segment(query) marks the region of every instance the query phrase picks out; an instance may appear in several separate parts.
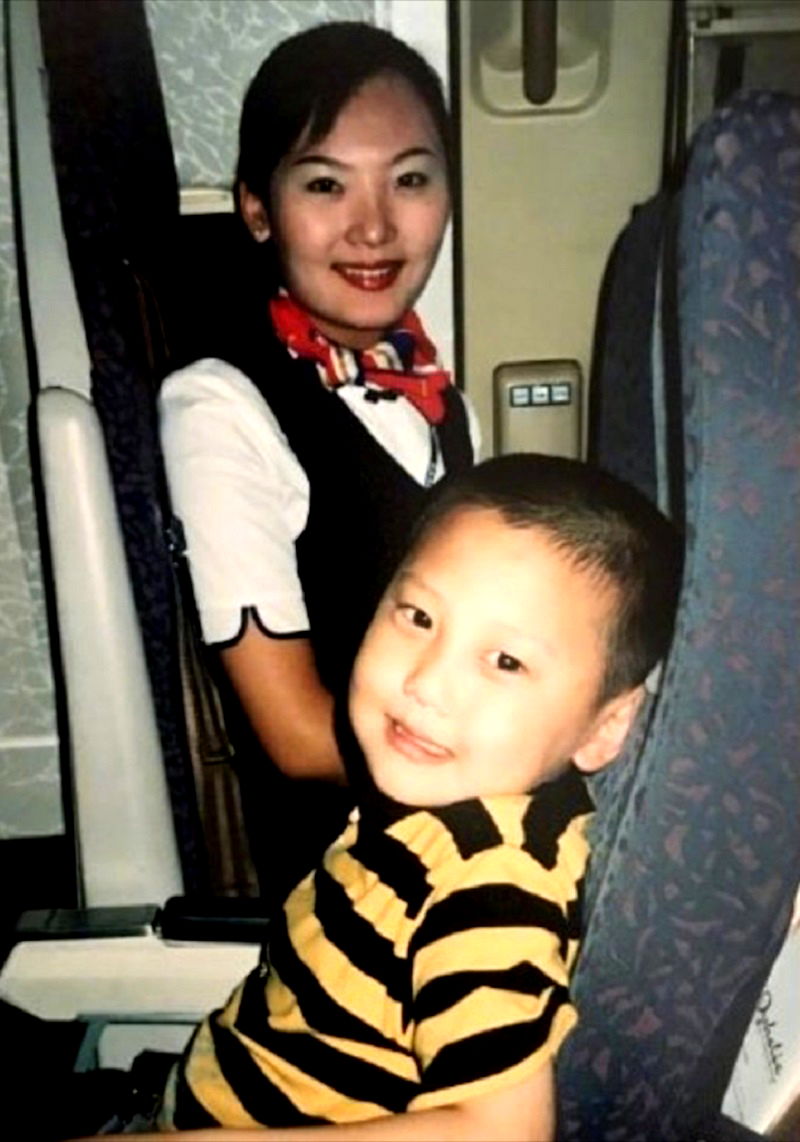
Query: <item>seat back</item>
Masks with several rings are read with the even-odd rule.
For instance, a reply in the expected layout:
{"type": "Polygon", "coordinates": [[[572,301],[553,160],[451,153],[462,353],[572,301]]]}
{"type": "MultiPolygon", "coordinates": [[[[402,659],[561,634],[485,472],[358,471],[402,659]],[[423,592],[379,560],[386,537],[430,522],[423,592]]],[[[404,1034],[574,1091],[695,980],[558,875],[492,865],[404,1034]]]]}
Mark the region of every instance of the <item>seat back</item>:
{"type": "MultiPolygon", "coordinates": [[[[159,297],[178,223],[178,190],[170,140],[143,5],[135,2],[65,0],[38,5],[43,59],[46,68],[50,133],[64,233],[91,364],[91,400],[101,425],[138,622],[140,626],[186,891],[199,892],[207,882],[202,837],[183,720],[173,582],[163,520],[164,495],[155,408],[156,381],[169,364],[159,297]]],[[[81,677],[67,679],[68,688],[82,685],[81,677]]]]}
{"type": "MultiPolygon", "coordinates": [[[[176,172],[156,65],[142,0],[100,0],[88,5],[79,0],[40,4],[43,53],[47,71],[51,135],[64,231],[92,367],[91,399],[101,424],[138,619],[141,629],[186,891],[191,894],[254,895],[259,890],[245,829],[238,782],[210,659],[202,645],[187,567],[180,555],[180,527],[172,520],[158,436],[156,393],[167,371],[209,352],[236,312],[233,288],[245,230],[234,215],[180,218],[176,172]]],[[[82,685],[83,677],[71,680],[73,689],[82,685]]]]}
{"type": "Polygon", "coordinates": [[[601,289],[590,391],[588,459],[635,486],[655,502],[659,498],[654,416],[652,347],[657,315],[660,255],[672,198],[665,192],[635,208],[630,221],[620,235],[610,255],[601,289]]]}
{"type": "MultiPolygon", "coordinates": [[[[798,764],[800,655],[800,451],[800,291],[798,287],[798,203],[800,199],[800,102],[781,94],[747,93],[720,110],[698,131],[677,205],[676,292],[684,435],[687,558],[676,632],[659,693],[625,757],[595,784],[598,809],[586,936],[574,983],[581,1020],[560,1059],[561,1135],[573,1139],[685,1139],[702,1136],[717,1112],[755,1002],[785,935],[800,871],[800,768],[798,764]]],[[[606,379],[625,390],[625,374],[606,379]]]]}

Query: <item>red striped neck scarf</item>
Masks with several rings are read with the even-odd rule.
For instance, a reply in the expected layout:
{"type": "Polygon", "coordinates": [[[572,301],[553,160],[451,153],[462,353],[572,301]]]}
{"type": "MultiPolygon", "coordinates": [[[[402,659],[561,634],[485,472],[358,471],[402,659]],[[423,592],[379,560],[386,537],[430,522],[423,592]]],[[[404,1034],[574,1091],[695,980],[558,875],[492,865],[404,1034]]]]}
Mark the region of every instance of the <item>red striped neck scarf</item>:
{"type": "Polygon", "coordinates": [[[375,400],[405,396],[430,424],[437,425],[443,420],[445,412],[444,391],[451,382],[450,374],[440,366],[435,348],[427,336],[419,319],[413,311],[406,313],[398,325],[386,334],[385,338],[369,348],[359,351],[336,344],[318,330],[306,310],[283,291],[270,300],[270,315],[276,335],[292,355],[314,361],[323,384],[331,390],[347,384],[364,385],[367,399],[375,400]]]}

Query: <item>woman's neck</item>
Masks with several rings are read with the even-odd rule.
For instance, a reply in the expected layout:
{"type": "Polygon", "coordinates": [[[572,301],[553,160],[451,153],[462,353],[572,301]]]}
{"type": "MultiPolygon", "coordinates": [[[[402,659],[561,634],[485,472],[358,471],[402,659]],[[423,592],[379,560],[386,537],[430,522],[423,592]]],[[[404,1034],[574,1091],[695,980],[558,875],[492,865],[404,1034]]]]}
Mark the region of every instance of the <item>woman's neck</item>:
{"type": "Polygon", "coordinates": [[[356,330],[358,329],[344,330],[337,326],[309,315],[311,320],[317,329],[330,341],[338,346],[360,352],[371,348],[385,338],[391,330],[356,330]]]}

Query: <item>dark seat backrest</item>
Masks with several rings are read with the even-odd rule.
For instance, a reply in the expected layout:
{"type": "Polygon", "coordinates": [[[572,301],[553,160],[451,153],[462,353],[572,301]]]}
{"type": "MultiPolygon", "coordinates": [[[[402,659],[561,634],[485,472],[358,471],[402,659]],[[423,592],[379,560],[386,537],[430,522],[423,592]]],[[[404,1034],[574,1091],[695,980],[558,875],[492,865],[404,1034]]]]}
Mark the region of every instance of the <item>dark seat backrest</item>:
{"type": "Polygon", "coordinates": [[[657,314],[660,254],[671,203],[671,196],[665,192],[635,208],[630,221],[617,240],[608,261],[599,302],[589,409],[589,460],[632,484],[656,503],[658,499],[658,483],[652,377],[652,336],[657,314]]]}
{"type": "Polygon", "coordinates": [[[168,364],[157,300],[174,241],[178,219],[178,189],[168,129],[143,4],[129,0],[61,0],[39,4],[43,54],[47,69],[51,135],[65,235],[92,366],[92,399],[102,423],[137,612],[142,632],[187,892],[197,892],[206,885],[205,863],[196,798],[183,721],[172,575],[162,516],[164,497],[155,407],[156,381],[168,364]]]}
{"type": "Polygon", "coordinates": [[[759,992],[784,938],[800,871],[800,686],[800,273],[800,101],[780,94],[748,93],[717,112],[696,136],[678,208],[677,261],[678,324],[684,429],[687,561],[676,635],[649,725],[621,762],[595,784],[598,815],[586,937],[574,982],[581,1018],[560,1059],[561,1135],[589,1139],[687,1139],[701,1136],[719,1106],[759,992]]]}

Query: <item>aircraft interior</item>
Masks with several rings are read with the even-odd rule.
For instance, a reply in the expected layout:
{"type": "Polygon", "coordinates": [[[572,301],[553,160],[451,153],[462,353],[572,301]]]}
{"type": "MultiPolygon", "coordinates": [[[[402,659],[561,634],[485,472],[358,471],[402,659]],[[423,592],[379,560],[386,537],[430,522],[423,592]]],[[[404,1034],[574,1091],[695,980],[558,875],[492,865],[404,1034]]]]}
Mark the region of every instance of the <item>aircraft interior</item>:
{"type": "Polygon", "coordinates": [[[121,1072],[135,1065],[160,1073],[197,1024],[255,964],[271,918],[259,898],[219,695],[194,614],[181,528],[170,507],[158,432],[157,389],[177,361],[202,354],[205,331],[231,320],[226,282],[241,271],[243,235],[230,193],[237,112],[245,80],[270,48],[299,27],[342,18],[378,23],[417,46],[443,74],[458,134],[453,222],[420,309],[480,421],[483,456],[526,451],[589,459],[642,491],[680,526],[687,548],[673,648],[649,683],[646,707],[619,763],[589,782],[596,810],[581,952],[571,985],[581,1017],[557,1059],[558,1137],[573,1142],[738,1142],[800,1139],[800,704],[800,4],[795,0],[65,0],[4,0],[5,152],[0,219],[5,280],[0,358],[0,516],[6,529],[0,586],[9,606],[0,629],[4,697],[0,706],[0,863],[4,885],[0,1002],[46,1023],[54,1065],[85,1077],[87,1135],[121,1072]]]}

